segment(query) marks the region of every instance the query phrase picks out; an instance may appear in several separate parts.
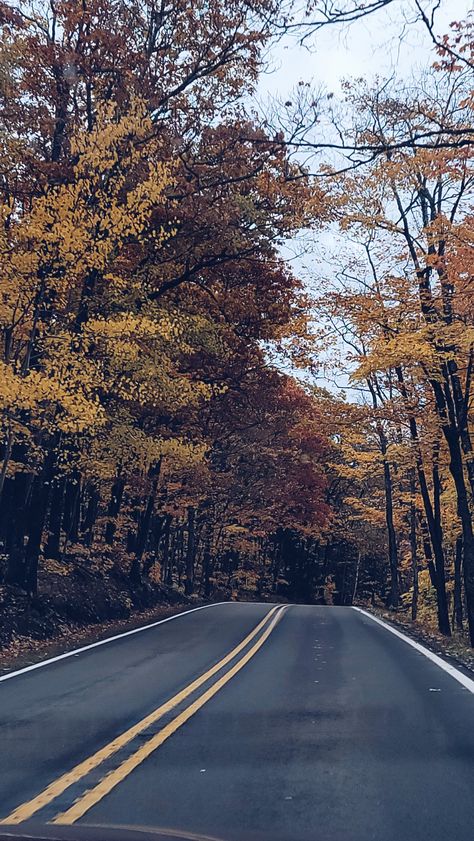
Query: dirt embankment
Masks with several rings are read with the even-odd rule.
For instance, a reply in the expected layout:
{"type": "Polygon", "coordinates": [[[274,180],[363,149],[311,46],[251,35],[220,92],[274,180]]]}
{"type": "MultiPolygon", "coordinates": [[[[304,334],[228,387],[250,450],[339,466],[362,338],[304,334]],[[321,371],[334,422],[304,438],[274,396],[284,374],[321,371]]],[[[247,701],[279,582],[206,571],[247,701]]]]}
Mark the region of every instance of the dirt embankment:
{"type": "Polygon", "coordinates": [[[139,587],[132,587],[127,576],[118,566],[109,568],[105,573],[92,570],[75,559],[74,565],[49,564],[40,572],[38,596],[31,599],[19,588],[0,584],[0,674],[13,668],[18,668],[82,645],[178,612],[204,602],[199,597],[187,598],[180,591],[164,587],[157,582],[149,581],[139,587]]]}

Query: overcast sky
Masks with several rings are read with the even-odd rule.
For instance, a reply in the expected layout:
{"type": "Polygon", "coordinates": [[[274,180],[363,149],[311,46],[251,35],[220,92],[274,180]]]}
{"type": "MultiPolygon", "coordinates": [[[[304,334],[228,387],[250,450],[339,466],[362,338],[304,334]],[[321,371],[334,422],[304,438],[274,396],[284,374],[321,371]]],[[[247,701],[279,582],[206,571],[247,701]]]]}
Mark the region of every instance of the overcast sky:
{"type": "MultiPolygon", "coordinates": [[[[323,86],[338,97],[341,80],[349,78],[392,77],[407,78],[430,66],[437,59],[429,34],[422,23],[414,23],[415,14],[412,0],[398,0],[388,9],[345,27],[334,25],[321,30],[313,37],[310,50],[298,45],[296,38],[288,38],[273,47],[269,57],[270,71],[262,75],[258,90],[258,97],[262,105],[269,95],[285,100],[299,81],[313,81],[316,87],[323,86]]],[[[343,253],[352,247],[335,227],[288,242],[282,250],[282,256],[291,263],[296,274],[304,281],[311,292],[317,294],[321,276],[331,277],[335,271],[331,255],[343,253]]],[[[448,32],[451,21],[465,19],[472,8],[472,0],[440,0],[440,7],[435,19],[435,34],[441,36],[448,32]]],[[[361,399],[357,389],[353,389],[347,376],[340,372],[332,376],[323,364],[317,382],[335,392],[342,388],[350,399],[361,399]]],[[[432,0],[426,0],[427,9],[432,7],[432,0]]],[[[341,352],[344,356],[344,348],[341,344],[341,352]]]]}
{"type": "MultiPolygon", "coordinates": [[[[324,84],[331,92],[338,93],[341,79],[349,77],[372,76],[391,76],[394,72],[407,77],[417,66],[425,67],[435,60],[429,34],[421,23],[414,23],[415,13],[412,0],[399,0],[385,10],[345,27],[334,25],[319,31],[311,41],[311,51],[299,46],[295,37],[287,38],[272,49],[270,60],[271,71],[261,77],[259,89],[261,96],[266,93],[286,95],[297,82],[301,80],[324,84]]],[[[438,36],[448,32],[450,21],[465,19],[473,5],[471,0],[440,0],[440,7],[436,15],[435,31],[438,36]]],[[[427,0],[427,8],[433,4],[427,0]]]]}

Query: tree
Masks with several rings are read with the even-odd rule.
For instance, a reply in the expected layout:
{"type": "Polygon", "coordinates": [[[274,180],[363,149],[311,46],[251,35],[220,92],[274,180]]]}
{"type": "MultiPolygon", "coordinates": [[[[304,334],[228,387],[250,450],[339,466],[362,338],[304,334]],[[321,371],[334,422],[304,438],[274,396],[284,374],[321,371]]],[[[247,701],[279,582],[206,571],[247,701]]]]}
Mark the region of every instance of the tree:
{"type": "MultiPolygon", "coordinates": [[[[290,424],[299,429],[297,409],[306,406],[302,391],[267,371],[261,342],[278,347],[306,329],[307,304],[300,285],[278,257],[277,244],[320,211],[283,151],[245,111],[241,98],[253,88],[276,4],[237,2],[216,14],[186,2],[167,4],[158,11],[154,2],[90,2],[78,6],[67,3],[23,4],[14,9],[1,3],[3,65],[11,68],[2,86],[0,180],[2,195],[2,328],[3,334],[2,429],[4,433],[0,527],[8,557],[7,580],[36,594],[38,564],[43,550],[60,560],[81,551],[94,562],[101,552],[127,564],[134,587],[140,588],[166,553],[166,581],[184,580],[190,596],[200,569],[210,589],[210,551],[236,519],[261,539],[275,526],[277,513],[265,521],[263,502],[278,497],[277,485],[293,457],[295,482],[308,484],[308,499],[295,500],[289,522],[314,528],[325,518],[318,464],[311,469],[302,463],[315,443],[290,441],[290,424]],[[272,412],[261,409],[264,435],[280,435],[284,453],[248,451],[248,464],[225,451],[231,472],[222,483],[215,448],[225,426],[220,407],[239,413],[242,393],[252,401],[263,393],[286,403],[284,432],[277,432],[272,412]],[[263,473],[249,496],[251,468],[256,462],[263,473]],[[205,575],[200,553],[206,547],[205,575]]],[[[288,499],[283,494],[273,505],[281,517],[288,499]]]]}
{"type": "MultiPolygon", "coordinates": [[[[456,492],[458,513],[463,532],[465,590],[472,633],[472,489],[472,449],[469,414],[472,358],[471,330],[464,308],[466,263],[457,260],[458,244],[464,240],[466,228],[465,214],[473,181],[468,150],[446,151],[441,139],[438,148],[421,152],[415,144],[395,153],[391,148],[368,170],[334,181],[342,227],[357,236],[365,250],[366,264],[361,276],[358,266],[350,265],[344,270],[345,286],[342,296],[335,295],[331,311],[342,307],[357,339],[352,339],[357,380],[366,382],[375,410],[377,402],[395,404],[408,428],[433,551],[441,628],[449,633],[440,514],[440,457],[446,457],[456,492]],[[425,463],[431,448],[432,490],[428,486],[425,463]],[[431,425],[425,423],[427,407],[433,419],[431,425]],[[441,448],[440,435],[444,440],[445,451],[441,448]]],[[[358,137],[391,145],[392,140],[406,131],[414,135],[426,119],[436,120],[439,111],[441,122],[467,121],[470,106],[465,97],[466,81],[462,76],[449,77],[426,86],[425,92],[395,98],[387,88],[381,91],[359,90],[350,95],[355,111],[358,137]]]]}

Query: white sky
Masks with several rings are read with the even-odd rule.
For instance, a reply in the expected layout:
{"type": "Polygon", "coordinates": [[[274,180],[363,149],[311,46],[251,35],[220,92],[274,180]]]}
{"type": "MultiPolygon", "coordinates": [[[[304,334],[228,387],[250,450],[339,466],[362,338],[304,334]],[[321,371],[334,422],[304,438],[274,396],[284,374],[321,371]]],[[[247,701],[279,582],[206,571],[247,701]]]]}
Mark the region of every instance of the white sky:
{"type": "MultiPolygon", "coordinates": [[[[412,0],[399,0],[385,10],[369,16],[348,26],[333,25],[321,30],[311,39],[311,50],[298,45],[296,37],[288,37],[272,49],[270,56],[270,71],[262,76],[259,85],[259,93],[263,98],[267,93],[285,95],[301,80],[310,81],[327,86],[328,90],[337,94],[341,79],[353,77],[391,76],[394,72],[405,77],[416,68],[429,66],[435,59],[432,42],[422,23],[413,23],[416,16],[412,0]]],[[[473,6],[472,0],[440,0],[440,7],[435,16],[435,31],[437,35],[442,35],[449,31],[450,21],[465,19],[473,6]]],[[[426,0],[427,9],[432,7],[432,2],[426,0]]]]}
{"type": "MultiPolygon", "coordinates": [[[[275,96],[284,101],[291,93],[299,81],[313,82],[316,88],[322,86],[337,97],[340,92],[340,81],[350,78],[398,77],[406,79],[417,71],[430,67],[437,57],[428,32],[421,22],[415,22],[416,16],[413,0],[399,0],[387,9],[347,26],[333,25],[319,31],[312,39],[309,49],[298,44],[296,36],[288,38],[273,47],[268,57],[270,71],[262,75],[256,95],[263,106],[266,98],[275,96]]],[[[282,250],[282,257],[291,263],[295,272],[313,292],[317,290],[321,273],[329,277],[335,269],[330,255],[351,247],[336,230],[315,232],[310,246],[305,236],[305,244],[309,249],[306,254],[301,253],[301,241],[288,242],[282,250]]],[[[449,24],[455,20],[464,20],[473,7],[472,0],[441,0],[435,19],[435,34],[441,36],[449,31],[449,24]]],[[[331,390],[347,389],[349,399],[357,399],[346,375],[341,372],[328,380],[322,367],[317,382],[331,390]]],[[[427,10],[431,8],[436,0],[425,0],[427,10]]]]}

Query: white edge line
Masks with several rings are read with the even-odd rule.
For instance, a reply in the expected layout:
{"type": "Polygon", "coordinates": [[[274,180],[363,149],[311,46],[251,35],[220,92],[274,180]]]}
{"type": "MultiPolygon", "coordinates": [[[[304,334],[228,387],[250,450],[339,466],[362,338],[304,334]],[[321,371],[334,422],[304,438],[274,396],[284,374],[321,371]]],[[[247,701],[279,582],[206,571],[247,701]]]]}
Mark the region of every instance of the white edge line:
{"type": "Polygon", "coordinates": [[[474,680],[465,675],[460,671],[424,646],[409,637],[369,612],[353,605],[353,609],[366,616],[389,631],[394,635],[401,639],[433,662],[441,669],[447,673],[469,691],[474,694],[474,680]]]}
{"type": "Polygon", "coordinates": [[[217,602],[206,605],[202,605],[189,610],[178,613],[161,620],[112,636],[64,653],[59,655],[23,668],[0,676],[0,683],[10,679],[35,670],[70,657],[128,636],[150,629],[185,615],[204,609],[225,604],[231,604],[235,602],[217,602]]]}

